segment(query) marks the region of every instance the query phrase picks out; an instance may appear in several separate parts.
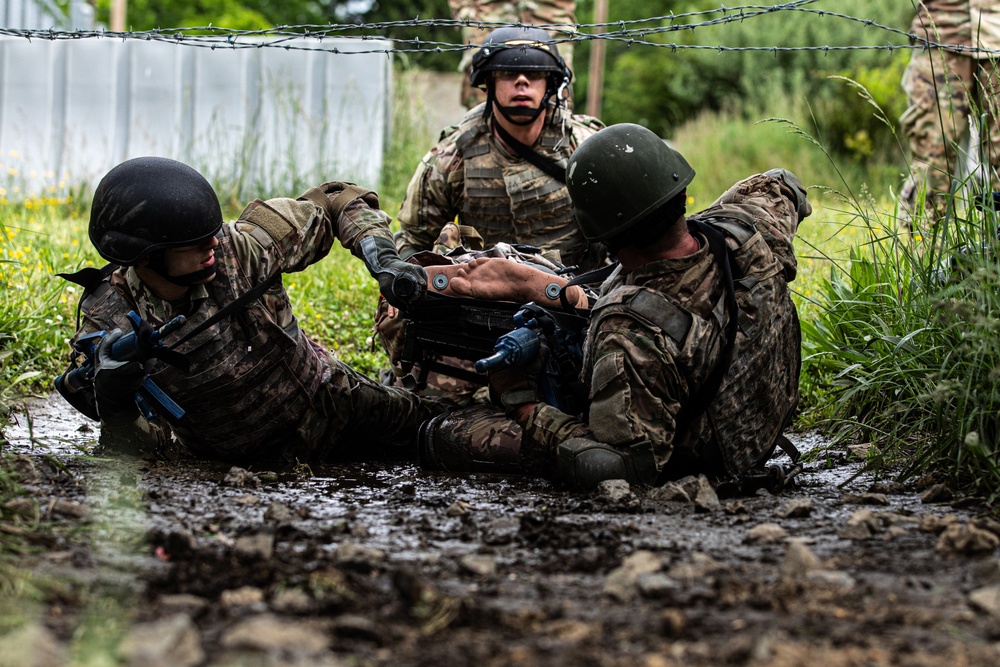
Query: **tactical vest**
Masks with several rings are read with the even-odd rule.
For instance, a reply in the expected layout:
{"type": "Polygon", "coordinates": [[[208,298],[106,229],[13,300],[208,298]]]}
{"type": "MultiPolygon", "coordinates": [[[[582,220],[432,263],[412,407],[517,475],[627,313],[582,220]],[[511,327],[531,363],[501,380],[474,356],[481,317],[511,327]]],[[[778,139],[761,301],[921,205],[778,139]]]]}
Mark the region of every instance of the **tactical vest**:
{"type": "MultiPolygon", "coordinates": [[[[674,453],[693,452],[704,458],[701,467],[738,477],[769,457],[780,434],[789,423],[798,400],[798,382],[801,355],[799,322],[780,264],[753,225],[752,218],[734,205],[713,208],[711,217],[697,218],[716,227],[737,244],[729,249],[740,277],[735,283],[739,315],[732,361],[714,398],[685,433],[675,433],[674,453]]],[[[720,292],[709,319],[691,312],[669,295],[643,286],[622,284],[623,276],[614,274],[609,280],[615,285],[595,303],[591,318],[589,340],[608,316],[618,315],[637,320],[666,338],[679,373],[684,377],[692,396],[723,354],[725,322],[724,291],[720,292]]],[[[584,365],[588,377],[593,367],[592,350],[587,349],[584,365]]],[[[681,411],[696,408],[686,405],[681,411]]]]}
{"type": "MultiPolygon", "coordinates": [[[[567,265],[577,264],[584,258],[588,244],[576,224],[568,191],[564,184],[554,179],[526,160],[507,156],[499,149],[487,123],[483,121],[480,111],[468,114],[460,127],[456,145],[464,161],[464,193],[460,216],[462,224],[474,227],[484,239],[486,248],[501,242],[529,244],[540,247],[544,251],[559,251],[558,260],[567,265]]],[[[556,161],[564,167],[575,146],[570,144],[569,137],[575,123],[560,112],[555,112],[551,121],[547,121],[540,138],[533,148],[541,155],[556,161]]]]}
{"type": "MultiPolygon", "coordinates": [[[[174,348],[188,357],[192,365],[186,373],[154,358],[146,363],[151,379],[187,412],[181,421],[170,426],[181,443],[192,451],[225,459],[260,456],[277,453],[286,446],[298,447],[296,429],[314,402],[314,398],[330,375],[326,353],[301,332],[290,310],[288,299],[279,279],[266,293],[279,304],[275,311],[288,313],[289,322],[283,328],[259,299],[174,348]]],[[[217,273],[215,279],[206,285],[209,297],[177,332],[163,342],[168,346],[254,286],[240,269],[228,226],[223,226],[215,253],[217,273]]],[[[110,288],[82,307],[88,316],[98,322],[123,326],[123,315],[133,307],[122,293],[110,288]]],[[[274,241],[260,229],[253,236],[266,247],[274,241]]],[[[146,320],[150,313],[138,313],[146,320]]],[[[156,327],[162,322],[150,321],[156,327]]]]}

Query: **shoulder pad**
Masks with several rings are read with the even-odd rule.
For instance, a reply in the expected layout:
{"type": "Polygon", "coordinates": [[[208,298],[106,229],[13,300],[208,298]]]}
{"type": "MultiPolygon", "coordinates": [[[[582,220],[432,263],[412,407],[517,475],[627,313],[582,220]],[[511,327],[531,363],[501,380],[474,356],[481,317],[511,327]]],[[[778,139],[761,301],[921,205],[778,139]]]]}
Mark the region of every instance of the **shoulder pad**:
{"type": "Polygon", "coordinates": [[[740,247],[748,242],[757,232],[754,216],[749,213],[741,207],[723,204],[706,210],[692,216],[693,220],[709,224],[736,240],[740,247]]]}
{"type": "Polygon", "coordinates": [[[689,312],[655,291],[640,286],[623,286],[613,290],[599,299],[592,309],[593,317],[605,316],[620,312],[627,311],[657,328],[672,339],[679,345],[683,344],[692,325],[693,317],[689,312]]]}

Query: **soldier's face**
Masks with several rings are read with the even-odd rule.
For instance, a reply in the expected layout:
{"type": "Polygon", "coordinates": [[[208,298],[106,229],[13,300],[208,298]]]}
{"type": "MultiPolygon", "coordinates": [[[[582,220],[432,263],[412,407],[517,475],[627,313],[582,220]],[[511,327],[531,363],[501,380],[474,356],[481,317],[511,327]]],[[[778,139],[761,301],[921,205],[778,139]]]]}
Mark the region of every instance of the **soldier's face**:
{"type": "Polygon", "coordinates": [[[517,107],[536,108],[541,105],[547,86],[547,72],[530,72],[498,71],[494,74],[496,104],[502,107],[517,107]]]}
{"type": "Polygon", "coordinates": [[[165,249],[164,254],[164,263],[168,276],[185,276],[199,272],[204,272],[205,277],[196,283],[207,283],[215,277],[215,272],[213,268],[215,263],[214,250],[220,242],[214,236],[198,244],[165,249]]]}

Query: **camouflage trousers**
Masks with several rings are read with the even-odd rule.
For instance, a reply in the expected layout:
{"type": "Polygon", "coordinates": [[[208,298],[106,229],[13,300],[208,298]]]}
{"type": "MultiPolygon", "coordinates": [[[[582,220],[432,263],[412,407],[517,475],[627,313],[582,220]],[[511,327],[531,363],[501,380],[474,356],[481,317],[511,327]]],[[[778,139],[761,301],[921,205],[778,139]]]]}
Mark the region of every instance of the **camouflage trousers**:
{"type": "Polygon", "coordinates": [[[959,175],[958,164],[965,155],[963,143],[969,135],[969,121],[978,122],[979,116],[986,114],[986,126],[979,129],[982,143],[979,149],[981,163],[988,171],[986,182],[975,186],[977,191],[982,187],[1000,188],[998,169],[1000,165],[1000,129],[998,125],[999,83],[995,63],[940,50],[914,51],[902,82],[909,105],[899,122],[910,146],[912,155],[910,173],[900,195],[907,213],[914,211],[919,193],[924,193],[930,221],[944,214],[952,188],[952,180],[959,175]]]}
{"type": "Polygon", "coordinates": [[[306,451],[300,452],[286,452],[286,457],[291,453],[304,460],[367,459],[402,456],[413,459],[416,454],[414,446],[418,429],[422,423],[454,407],[451,402],[419,396],[405,389],[385,386],[339,361],[333,360],[332,378],[322,389],[313,409],[298,427],[297,434],[306,451]]]}
{"type": "Polygon", "coordinates": [[[524,439],[522,428],[495,405],[481,404],[455,410],[435,417],[421,427],[418,442],[421,465],[426,469],[459,472],[549,476],[554,462],[554,454],[548,456],[543,452],[532,451],[537,447],[524,439]]]}

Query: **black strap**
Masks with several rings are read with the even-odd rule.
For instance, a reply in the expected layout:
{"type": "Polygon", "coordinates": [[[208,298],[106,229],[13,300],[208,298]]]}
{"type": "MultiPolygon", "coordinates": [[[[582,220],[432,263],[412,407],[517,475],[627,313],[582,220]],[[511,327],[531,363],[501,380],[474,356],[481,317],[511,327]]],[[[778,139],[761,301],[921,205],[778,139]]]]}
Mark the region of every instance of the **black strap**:
{"type": "Polygon", "coordinates": [[[191,331],[186,333],[183,337],[168,346],[168,349],[173,349],[202,332],[228,315],[261,297],[280,277],[280,272],[273,275],[250,290],[224,306],[217,312],[191,331]]]}
{"type": "Polygon", "coordinates": [[[556,161],[541,155],[528,146],[513,137],[499,122],[495,122],[493,125],[502,140],[515,150],[517,154],[528,161],[559,182],[565,184],[566,180],[565,168],[559,165],[556,161]]]}
{"type": "Polygon", "coordinates": [[[602,282],[618,267],[618,262],[613,263],[584,273],[573,278],[565,285],[561,288],[559,296],[562,308],[567,311],[576,314],[581,314],[577,308],[568,301],[567,291],[569,287],[584,284],[590,284],[602,282]]]}
{"type": "Polygon", "coordinates": [[[725,309],[729,316],[727,324],[725,345],[723,352],[711,374],[678,415],[675,431],[675,441],[686,432],[690,427],[705,411],[717,393],[732,361],[738,325],[739,308],[736,299],[732,265],[728,247],[723,233],[710,225],[696,221],[688,221],[694,230],[701,232],[708,241],[709,249],[722,273],[725,291],[725,309]]]}
{"type": "Polygon", "coordinates": [[[83,292],[78,303],[76,321],[76,328],[80,330],[82,319],[82,305],[85,298],[96,290],[113,272],[119,268],[119,264],[109,263],[99,269],[92,267],[86,267],[73,273],[58,273],[57,276],[74,283],[83,287],[83,292]]]}

